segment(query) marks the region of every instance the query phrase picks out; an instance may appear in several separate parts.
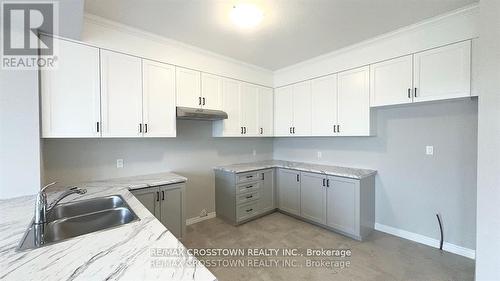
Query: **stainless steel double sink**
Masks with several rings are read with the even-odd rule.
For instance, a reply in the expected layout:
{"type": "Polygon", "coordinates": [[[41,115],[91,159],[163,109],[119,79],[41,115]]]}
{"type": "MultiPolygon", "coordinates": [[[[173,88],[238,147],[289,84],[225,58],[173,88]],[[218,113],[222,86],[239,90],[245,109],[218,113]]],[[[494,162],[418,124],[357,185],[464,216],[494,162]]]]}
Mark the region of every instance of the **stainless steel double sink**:
{"type": "Polygon", "coordinates": [[[26,232],[20,245],[18,250],[32,249],[59,242],[71,238],[98,231],[123,225],[139,219],[138,217],[128,205],[121,195],[114,195],[77,201],[56,205],[47,215],[47,223],[43,224],[40,231],[43,236],[41,245],[36,245],[35,240],[35,234],[37,226],[32,223],[26,232]]]}

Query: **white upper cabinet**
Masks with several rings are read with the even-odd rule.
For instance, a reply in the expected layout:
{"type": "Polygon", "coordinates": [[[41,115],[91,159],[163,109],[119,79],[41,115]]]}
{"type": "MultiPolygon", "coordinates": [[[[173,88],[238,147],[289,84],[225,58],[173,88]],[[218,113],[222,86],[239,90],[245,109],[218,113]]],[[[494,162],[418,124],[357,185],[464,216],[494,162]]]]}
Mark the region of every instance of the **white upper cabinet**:
{"type": "Polygon", "coordinates": [[[293,123],[292,134],[298,136],[307,136],[311,135],[311,81],[306,81],[294,85],[293,92],[293,123]]]}
{"type": "Polygon", "coordinates": [[[46,138],[69,137],[79,138],[88,137],[100,137],[100,100],[99,77],[99,49],[81,44],[57,39],[59,45],[59,49],[57,65],[57,69],[41,69],[41,101],[42,137],[46,138]]]}
{"type": "Polygon", "coordinates": [[[102,121],[102,137],[136,137],[142,135],[142,63],[140,58],[110,51],[105,50],[101,50],[101,99],[102,121]]]}
{"type": "Polygon", "coordinates": [[[171,65],[146,60],[143,60],[143,137],[176,137],[176,114],[175,91],[175,67],[171,65]]]}
{"type": "Polygon", "coordinates": [[[471,41],[466,41],[418,53],[414,55],[414,101],[425,101],[446,99],[470,96],[471,90],[471,41]]]}
{"type": "Polygon", "coordinates": [[[413,56],[411,55],[406,56],[378,63],[370,66],[370,106],[379,106],[411,103],[413,95],[413,56]]]}
{"type": "Polygon", "coordinates": [[[177,106],[185,107],[189,107],[193,108],[202,106],[201,83],[201,72],[180,67],[176,67],[176,86],[177,106]]]}
{"type": "Polygon", "coordinates": [[[218,110],[222,109],[222,84],[223,78],[218,76],[204,73],[201,73],[201,95],[202,99],[201,106],[204,108],[214,110],[218,110]]]}
{"type": "Polygon", "coordinates": [[[337,109],[338,105],[337,100],[337,74],[311,80],[312,95],[312,136],[329,136],[336,135],[337,115],[337,109]]]}
{"type": "Polygon", "coordinates": [[[273,106],[274,102],[273,89],[264,87],[259,87],[259,94],[258,98],[259,100],[259,104],[258,108],[259,112],[258,116],[259,120],[259,132],[258,132],[260,136],[273,136],[273,106]]]}
{"type": "Polygon", "coordinates": [[[371,134],[370,127],[369,82],[369,66],[359,68],[339,73],[338,76],[338,126],[336,131],[343,136],[367,136],[371,134]]]}
{"type": "Polygon", "coordinates": [[[293,94],[293,85],[276,89],[274,96],[274,136],[288,136],[292,135],[293,117],[293,105],[292,100],[293,94]]]}
{"type": "Polygon", "coordinates": [[[240,111],[240,82],[230,79],[223,79],[222,86],[222,110],[226,112],[229,118],[224,120],[214,122],[213,127],[213,135],[218,137],[229,136],[242,136],[243,131],[240,120],[241,116],[240,111]]]}
{"type": "Polygon", "coordinates": [[[243,128],[243,136],[256,136],[259,134],[258,129],[258,102],[259,88],[254,85],[246,83],[241,83],[240,100],[240,123],[243,128]]]}

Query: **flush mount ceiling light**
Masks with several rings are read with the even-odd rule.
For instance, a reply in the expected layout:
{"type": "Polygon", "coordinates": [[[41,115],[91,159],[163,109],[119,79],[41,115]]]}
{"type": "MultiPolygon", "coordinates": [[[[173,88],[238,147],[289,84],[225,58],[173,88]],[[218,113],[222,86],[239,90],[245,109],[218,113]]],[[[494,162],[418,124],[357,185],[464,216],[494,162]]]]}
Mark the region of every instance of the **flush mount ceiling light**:
{"type": "Polygon", "coordinates": [[[234,5],[230,13],[230,17],[233,23],[242,28],[251,28],[257,26],[262,20],[263,16],[263,12],[254,5],[246,3],[245,4],[240,4],[234,5]]]}

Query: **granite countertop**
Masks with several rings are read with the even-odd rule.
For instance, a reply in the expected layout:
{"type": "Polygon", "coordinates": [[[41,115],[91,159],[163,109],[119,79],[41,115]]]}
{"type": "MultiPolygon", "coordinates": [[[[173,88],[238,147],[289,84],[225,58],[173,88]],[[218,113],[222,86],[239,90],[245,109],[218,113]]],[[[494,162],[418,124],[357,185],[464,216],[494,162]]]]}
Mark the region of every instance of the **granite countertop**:
{"type": "MultiPolygon", "coordinates": [[[[157,174],[84,183],[77,185],[87,189],[87,193],[83,195],[71,195],[62,202],[112,195],[121,195],[140,220],[121,226],[84,235],[36,249],[19,252],[16,249],[33,217],[35,196],[27,196],[4,200],[0,200],[0,269],[0,280],[157,280],[216,280],[215,276],[192,255],[166,256],[166,251],[172,250],[184,253],[186,249],[183,244],[135,198],[129,190],[167,184],[185,182],[186,178],[170,173],[157,174]]],[[[49,199],[57,195],[57,192],[48,193],[49,199]]]]}
{"type": "Polygon", "coordinates": [[[266,161],[225,165],[215,167],[214,170],[218,170],[233,173],[241,173],[272,168],[283,168],[296,170],[300,171],[324,174],[334,176],[356,179],[362,179],[376,174],[377,170],[364,169],[345,167],[326,165],[314,164],[299,162],[276,160],[270,160],[266,161]]]}

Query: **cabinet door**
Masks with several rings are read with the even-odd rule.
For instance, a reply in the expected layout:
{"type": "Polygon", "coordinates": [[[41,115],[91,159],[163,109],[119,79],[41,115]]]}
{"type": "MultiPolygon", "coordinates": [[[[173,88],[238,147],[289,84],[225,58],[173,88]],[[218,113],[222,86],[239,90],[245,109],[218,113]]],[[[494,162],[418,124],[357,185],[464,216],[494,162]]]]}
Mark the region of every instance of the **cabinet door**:
{"type": "Polygon", "coordinates": [[[292,92],[293,86],[285,86],[287,87],[277,88],[274,97],[274,130],[275,136],[287,136],[291,135],[291,130],[293,118],[292,92]]]}
{"type": "Polygon", "coordinates": [[[336,130],[334,127],[337,123],[337,74],[332,75],[312,80],[311,84],[312,92],[312,136],[330,136],[336,134],[336,130]]]}
{"type": "Polygon", "coordinates": [[[183,192],[181,188],[176,188],[166,187],[164,188],[160,188],[161,204],[161,221],[165,226],[172,234],[178,238],[181,238],[183,234],[183,215],[182,211],[183,205],[183,192]]]}
{"type": "Polygon", "coordinates": [[[257,136],[258,134],[258,88],[257,86],[245,83],[242,83],[241,86],[240,107],[241,113],[240,122],[244,129],[244,136],[257,136]]]}
{"type": "Polygon", "coordinates": [[[294,85],[293,90],[293,125],[294,129],[293,131],[293,135],[300,136],[307,136],[311,135],[311,81],[306,81],[294,85]]]}
{"type": "Polygon", "coordinates": [[[175,67],[171,65],[145,60],[143,60],[143,120],[144,126],[143,131],[145,137],[176,137],[176,115],[175,92],[175,67]]]}
{"type": "Polygon", "coordinates": [[[53,137],[99,137],[100,107],[99,70],[99,50],[93,47],[54,38],[59,42],[59,51],[57,65],[57,69],[41,69],[41,100],[42,137],[46,138],[53,137]]]}
{"type": "Polygon", "coordinates": [[[323,224],[326,224],[326,181],[327,177],[323,175],[311,173],[307,173],[301,172],[301,186],[300,191],[301,197],[300,201],[301,207],[301,216],[312,221],[323,224]]]}
{"type": "Polygon", "coordinates": [[[446,99],[470,96],[470,85],[471,75],[470,71],[471,65],[471,41],[463,42],[415,54],[414,57],[414,78],[415,83],[414,102],[424,101],[446,99]]]}
{"type": "Polygon", "coordinates": [[[413,55],[409,55],[399,58],[393,59],[379,63],[370,66],[370,84],[371,88],[370,95],[370,106],[379,106],[411,103],[413,95],[412,85],[413,81],[413,55]]]}
{"type": "Polygon", "coordinates": [[[343,72],[338,74],[338,123],[339,135],[348,136],[365,136],[370,135],[370,118],[369,95],[369,66],[343,72]]]}
{"type": "Polygon", "coordinates": [[[131,191],[134,196],[158,219],[160,220],[160,196],[159,189],[157,188],[144,188],[146,189],[135,190],[131,191]]]}
{"type": "Polygon", "coordinates": [[[274,175],[274,169],[265,170],[260,173],[262,181],[260,188],[261,195],[259,200],[260,206],[260,210],[262,213],[274,210],[275,208],[275,200],[274,175]]]}
{"type": "Polygon", "coordinates": [[[202,107],[207,109],[216,110],[222,110],[222,78],[218,76],[204,73],[201,74],[202,107]]]}
{"type": "Polygon", "coordinates": [[[176,91],[177,93],[176,98],[177,106],[185,107],[189,107],[193,108],[202,106],[201,87],[201,73],[198,71],[183,68],[179,67],[176,67],[176,91]]]}
{"type": "Polygon", "coordinates": [[[326,192],[327,196],[327,225],[344,232],[357,235],[359,230],[359,181],[334,177],[329,177],[329,185],[326,192]]]}
{"type": "Polygon", "coordinates": [[[291,170],[279,169],[278,172],[278,203],[279,209],[292,214],[296,215],[300,215],[300,174],[291,170]]]}
{"type": "Polygon", "coordinates": [[[101,101],[102,111],[102,137],[135,137],[142,136],[142,64],[140,58],[113,52],[105,50],[101,50],[101,91],[102,97],[101,101]]]}
{"type": "Polygon", "coordinates": [[[223,87],[222,106],[222,110],[228,114],[228,119],[221,121],[217,121],[216,125],[223,128],[216,134],[219,136],[241,136],[242,132],[240,120],[240,83],[237,81],[229,79],[223,79],[223,87]]]}
{"type": "Polygon", "coordinates": [[[258,106],[259,112],[258,116],[259,120],[259,136],[273,136],[273,103],[274,105],[273,89],[269,88],[261,87],[259,89],[259,104],[258,106]]]}

